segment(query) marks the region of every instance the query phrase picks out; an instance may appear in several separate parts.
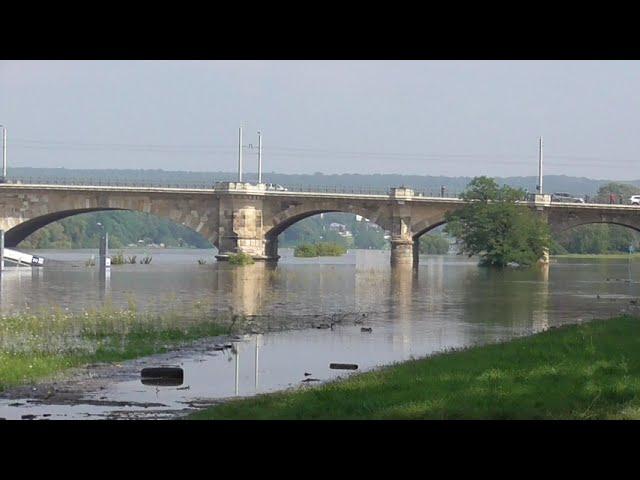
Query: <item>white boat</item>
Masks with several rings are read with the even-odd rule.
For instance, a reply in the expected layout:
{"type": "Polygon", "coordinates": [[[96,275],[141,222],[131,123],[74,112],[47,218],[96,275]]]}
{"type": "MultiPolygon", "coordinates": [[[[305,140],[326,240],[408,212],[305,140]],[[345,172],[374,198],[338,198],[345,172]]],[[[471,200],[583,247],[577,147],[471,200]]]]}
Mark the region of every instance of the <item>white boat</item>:
{"type": "Polygon", "coordinates": [[[19,264],[34,266],[43,266],[45,262],[44,258],[39,256],[33,255],[26,253],[20,252],[16,250],[5,248],[4,251],[4,255],[5,261],[9,261],[14,263],[19,264]]]}

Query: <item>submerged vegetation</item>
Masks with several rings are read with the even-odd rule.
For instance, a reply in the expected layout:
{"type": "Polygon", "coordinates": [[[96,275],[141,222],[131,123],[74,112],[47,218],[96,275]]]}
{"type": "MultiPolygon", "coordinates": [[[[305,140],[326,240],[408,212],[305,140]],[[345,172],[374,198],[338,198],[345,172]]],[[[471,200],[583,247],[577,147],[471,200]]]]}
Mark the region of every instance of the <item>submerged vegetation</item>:
{"type": "Polygon", "coordinates": [[[294,252],[294,256],[299,257],[308,257],[331,256],[340,256],[346,254],[347,250],[344,246],[334,243],[321,242],[316,244],[302,244],[295,247],[294,252]]]}
{"type": "Polygon", "coordinates": [[[252,257],[252,256],[245,253],[239,252],[241,253],[229,255],[229,263],[233,265],[250,265],[256,263],[252,257]]]}
{"type": "Polygon", "coordinates": [[[504,343],[476,347],[394,365],[313,388],[263,395],[242,400],[231,401],[191,415],[196,419],[640,419],[640,317],[622,316],[616,318],[563,327],[504,343]]]}
{"type": "Polygon", "coordinates": [[[236,322],[230,318],[207,316],[201,304],[196,304],[191,311],[185,312],[168,306],[159,313],[140,313],[131,300],[127,309],[116,309],[109,306],[75,313],[57,308],[30,313],[17,313],[0,317],[0,391],[10,386],[36,380],[68,368],[88,363],[124,360],[166,351],[182,343],[208,336],[213,336],[230,332],[236,322]]]}
{"type": "MultiPolygon", "coordinates": [[[[129,255],[125,256],[123,251],[121,250],[115,254],[111,256],[111,265],[137,264],[137,255],[129,255]]],[[[152,256],[147,254],[140,260],[139,264],[150,264],[152,260],[152,256]]],[[[85,265],[90,266],[95,265],[95,261],[92,256],[93,263],[88,263],[85,265]]]]}

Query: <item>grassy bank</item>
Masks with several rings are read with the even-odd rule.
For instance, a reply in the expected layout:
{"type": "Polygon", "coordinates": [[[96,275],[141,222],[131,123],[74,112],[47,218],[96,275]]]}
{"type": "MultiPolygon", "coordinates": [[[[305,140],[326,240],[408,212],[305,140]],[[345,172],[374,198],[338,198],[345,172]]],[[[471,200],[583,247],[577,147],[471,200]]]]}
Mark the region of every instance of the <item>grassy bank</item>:
{"type": "Polygon", "coordinates": [[[635,261],[640,259],[640,253],[635,253],[631,254],[627,253],[611,253],[609,254],[569,254],[551,255],[551,258],[564,258],[587,259],[622,259],[627,260],[630,258],[635,261]]]}
{"type": "Polygon", "coordinates": [[[163,352],[189,341],[204,337],[219,335],[230,331],[230,327],[219,320],[207,319],[205,315],[196,316],[196,312],[178,312],[168,309],[160,313],[138,313],[135,308],[119,310],[106,307],[99,310],[91,310],[79,313],[70,313],[55,309],[33,313],[21,313],[0,318],[0,391],[13,386],[38,380],[72,367],[90,363],[120,361],[163,352]]]}
{"type": "Polygon", "coordinates": [[[614,319],[560,328],[506,343],[476,347],[462,351],[441,354],[428,358],[398,364],[317,387],[259,396],[230,402],[193,414],[192,419],[599,419],[640,418],[640,318],[622,316],[614,319]]]}

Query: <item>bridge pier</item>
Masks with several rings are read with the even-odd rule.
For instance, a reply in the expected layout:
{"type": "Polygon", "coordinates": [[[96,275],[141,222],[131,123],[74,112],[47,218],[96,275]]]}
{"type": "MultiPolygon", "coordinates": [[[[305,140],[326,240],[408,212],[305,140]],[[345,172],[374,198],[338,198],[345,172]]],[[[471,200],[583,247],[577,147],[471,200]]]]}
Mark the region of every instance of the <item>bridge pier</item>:
{"type": "Polygon", "coordinates": [[[280,257],[278,253],[278,236],[273,238],[269,238],[265,240],[265,255],[269,261],[277,261],[280,257]]]}
{"type": "Polygon", "coordinates": [[[413,265],[415,261],[414,252],[414,240],[398,239],[397,240],[391,239],[391,254],[390,259],[392,265],[413,265]]]}
{"type": "Polygon", "coordinates": [[[543,256],[537,261],[541,264],[548,265],[550,261],[549,249],[547,248],[546,247],[543,251],[543,256]]]}
{"type": "Polygon", "coordinates": [[[218,227],[218,245],[219,253],[215,259],[223,261],[228,260],[230,255],[242,253],[249,255],[255,260],[272,260],[270,253],[275,252],[277,257],[277,238],[275,242],[265,239],[263,226],[264,192],[264,185],[255,185],[244,183],[225,182],[217,185],[217,189],[228,194],[220,196],[218,227]]]}
{"type": "Polygon", "coordinates": [[[419,237],[413,240],[413,266],[417,268],[419,265],[420,245],[420,241],[419,237]]]}
{"type": "Polygon", "coordinates": [[[390,197],[394,200],[391,209],[391,256],[390,260],[392,265],[412,265],[417,263],[417,258],[415,255],[415,242],[412,236],[411,228],[412,222],[412,215],[410,201],[414,194],[412,189],[405,187],[398,187],[390,189],[390,197]]]}

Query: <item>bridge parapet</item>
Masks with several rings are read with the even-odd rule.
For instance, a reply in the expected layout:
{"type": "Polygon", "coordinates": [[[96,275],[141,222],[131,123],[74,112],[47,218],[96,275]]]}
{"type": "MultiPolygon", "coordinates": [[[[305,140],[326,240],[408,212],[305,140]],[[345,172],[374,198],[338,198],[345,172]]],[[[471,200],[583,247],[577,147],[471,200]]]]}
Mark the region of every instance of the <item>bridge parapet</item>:
{"type": "Polygon", "coordinates": [[[392,187],[389,193],[392,198],[407,198],[409,199],[415,196],[414,190],[408,187],[401,186],[403,187],[392,187]]]}
{"type": "Polygon", "coordinates": [[[531,197],[533,197],[533,202],[536,207],[547,207],[551,205],[551,195],[547,194],[535,194],[531,197]]]}
{"type": "Polygon", "coordinates": [[[248,182],[216,182],[214,188],[215,191],[229,193],[237,192],[244,193],[257,193],[257,194],[266,192],[266,184],[262,183],[257,184],[248,182]]]}

